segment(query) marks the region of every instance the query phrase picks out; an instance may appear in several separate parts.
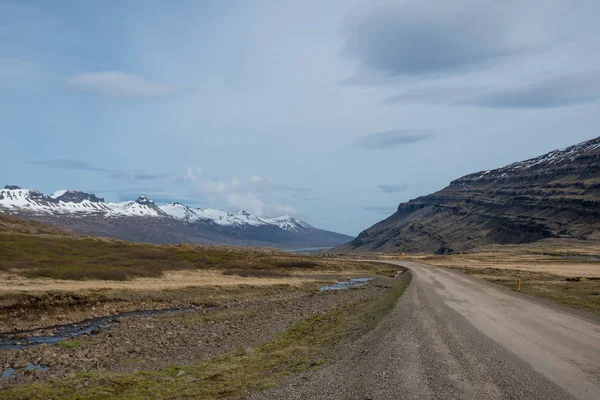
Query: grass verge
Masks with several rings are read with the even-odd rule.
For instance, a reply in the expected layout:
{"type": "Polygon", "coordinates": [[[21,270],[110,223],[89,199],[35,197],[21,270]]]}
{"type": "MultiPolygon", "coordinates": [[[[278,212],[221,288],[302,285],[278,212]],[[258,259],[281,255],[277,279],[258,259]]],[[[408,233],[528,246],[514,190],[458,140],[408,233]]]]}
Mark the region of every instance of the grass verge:
{"type": "Polygon", "coordinates": [[[355,339],[375,327],[392,309],[409,284],[410,274],[404,274],[405,278],[383,296],[354,304],[348,304],[333,311],[315,316],[297,324],[265,344],[249,349],[240,349],[227,355],[186,367],[174,367],[158,372],[118,373],[86,373],[72,379],[63,379],[19,386],[0,392],[0,399],[112,399],[169,398],[188,399],[232,399],[274,386],[284,378],[292,373],[320,366],[332,347],[355,339]]]}

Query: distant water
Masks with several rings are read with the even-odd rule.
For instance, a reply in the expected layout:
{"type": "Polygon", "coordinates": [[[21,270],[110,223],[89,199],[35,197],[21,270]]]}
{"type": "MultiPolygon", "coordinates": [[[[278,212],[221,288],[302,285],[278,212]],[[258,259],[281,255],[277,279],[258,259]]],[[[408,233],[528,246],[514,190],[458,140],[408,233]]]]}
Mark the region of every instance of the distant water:
{"type": "Polygon", "coordinates": [[[315,251],[325,250],[333,248],[334,247],[305,247],[303,248],[299,248],[283,249],[281,250],[288,252],[308,253],[317,252],[315,251]]]}

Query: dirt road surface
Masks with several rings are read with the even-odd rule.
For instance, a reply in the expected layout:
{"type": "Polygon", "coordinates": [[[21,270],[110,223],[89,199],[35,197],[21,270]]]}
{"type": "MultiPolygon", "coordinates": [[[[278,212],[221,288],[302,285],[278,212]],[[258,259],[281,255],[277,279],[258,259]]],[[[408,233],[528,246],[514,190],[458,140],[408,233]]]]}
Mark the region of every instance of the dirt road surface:
{"type": "Polygon", "coordinates": [[[412,262],[399,262],[412,270],[413,278],[411,285],[390,315],[372,331],[352,346],[344,347],[333,360],[322,368],[290,378],[280,386],[255,395],[252,399],[539,399],[549,400],[582,399],[600,400],[600,324],[591,317],[581,316],[571,311],[454,271],[412,262]]]}

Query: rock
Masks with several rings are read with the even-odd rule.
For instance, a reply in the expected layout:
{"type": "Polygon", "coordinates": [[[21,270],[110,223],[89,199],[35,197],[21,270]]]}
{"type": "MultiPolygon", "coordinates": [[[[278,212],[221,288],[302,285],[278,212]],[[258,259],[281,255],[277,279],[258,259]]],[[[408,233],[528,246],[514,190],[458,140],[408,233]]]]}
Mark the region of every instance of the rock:
{"type": "Polygon", "coordinates": [[[182,377],[182,376],[186,375],[186,372],[182,370],[180,370],[177,374],[176,376],[178,377],[182,377]]]}
{"type": "Polygon", "coordinates": [[[252,355],[256,353],[256,349],[255,351],[254,349],[250,347],[246,347],[244,350],[244,354],[247,355],[252,355]]]}
{"type": "Polygon", "coordinates": [[[64,375],[65,377],[66,378],[71,379],[76,377],[76,374],[73,372],[69,372],[64,375]]]}
{"type": "Polygon", "coordinates": [[[18,360],[14,362],[13,367],[15,369],[22,369],[27,367],[28,365],[29,367],[30,362],[25,360],[18,360]]]}

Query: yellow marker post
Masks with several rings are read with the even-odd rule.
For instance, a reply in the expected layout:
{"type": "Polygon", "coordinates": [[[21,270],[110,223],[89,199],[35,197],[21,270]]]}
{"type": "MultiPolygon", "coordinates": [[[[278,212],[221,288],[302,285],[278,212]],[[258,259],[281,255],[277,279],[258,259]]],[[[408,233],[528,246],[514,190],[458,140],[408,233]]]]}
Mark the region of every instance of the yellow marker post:
{"type": "Polygon", "coordinates": [[[521,285],[521,281],[519,278],[517,285],[517,291],[520,291],[521,285]]]}
{"type": "Polygon", "coordinates": [[[403,259],[405,259],[405,252],[402,252],[401,257],[403,259]]]}

